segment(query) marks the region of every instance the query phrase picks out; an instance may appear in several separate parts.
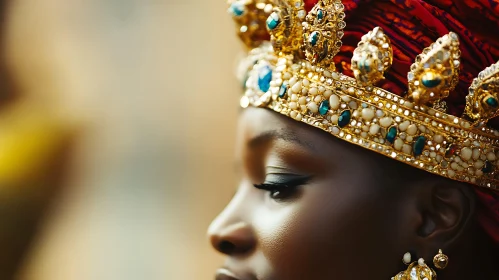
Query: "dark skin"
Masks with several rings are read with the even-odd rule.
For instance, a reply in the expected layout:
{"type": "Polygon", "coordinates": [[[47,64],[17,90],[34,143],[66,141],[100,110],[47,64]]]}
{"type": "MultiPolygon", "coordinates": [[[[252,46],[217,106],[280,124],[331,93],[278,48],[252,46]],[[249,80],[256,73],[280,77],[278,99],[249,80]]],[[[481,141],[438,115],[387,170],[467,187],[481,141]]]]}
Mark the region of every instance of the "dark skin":
{"type": "Polygon", "coordinates": [[[236,158],[240,166],[242,179],[235,196],[226,208],[213,222],[209,230],[209,237],[214,248],[227,256],[224,268],[218,271],[218,279],[263,280],[324,279],[350,280],[361,279],[389,279],[405,268],[401,261],[403,254],[411,250],[414,259],[423,257],[429,265],[440,247],[451,258],[447,270],[437,272],[440,279],[499,279],[497,248],[474,221],[476,200],[471,186],[427,173],[335,138],[325,132],[266,109],[248,107],[240,116],[236,158]]]}

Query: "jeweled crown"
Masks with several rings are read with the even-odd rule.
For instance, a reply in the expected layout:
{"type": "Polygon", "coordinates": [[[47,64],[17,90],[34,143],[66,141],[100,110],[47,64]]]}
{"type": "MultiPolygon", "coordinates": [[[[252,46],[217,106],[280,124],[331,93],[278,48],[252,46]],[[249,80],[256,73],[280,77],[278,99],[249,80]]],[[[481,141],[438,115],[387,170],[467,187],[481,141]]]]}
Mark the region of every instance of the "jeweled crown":
{"type": "Polygon", "coordinates": [[[444,100],[459,82],[460,61],[459,38],[452,32],[440,38],[417,56],[408,73],[408,94],[402,97],[374,85],[384,78],[384,73],[392,65],[393,53],[389,39],[380,27],[376,27],[362,38],[353,54],[351,65],[355,78],[351,78],[336,71],[333,59],[340,49],[345,25],[344,6],[340,0],[319,0],[313,9],[307,13],[302,0],[229,0],[229,11],[238,25],[240,38],[250,48],[249,55],[241,64],[245,85],[245,92],[240,105],[246,107],[250,105],[267,108],[326,131],[339,138],[429,172],[456,180],[496,189],[499,184],[499,132],[486,126],[488,120],[499,115],[499,62],[483,70],[473,82],[470,88],[464,115],[459,118],[446,113],[446,105],[444,100]],[[270,34],[270,44],[266,39],[270,34]]]}

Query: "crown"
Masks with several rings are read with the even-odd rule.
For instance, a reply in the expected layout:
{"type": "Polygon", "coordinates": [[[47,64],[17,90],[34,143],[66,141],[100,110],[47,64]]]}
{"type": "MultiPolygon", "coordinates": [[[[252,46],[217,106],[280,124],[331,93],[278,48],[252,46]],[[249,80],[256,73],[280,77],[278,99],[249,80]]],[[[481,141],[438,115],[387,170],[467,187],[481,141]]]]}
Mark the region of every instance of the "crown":
{"type": "Polygon", "coordinates": [[[240,66],[244,78],[245,92],[240,102],[242,107],[252,106],[265,107],[328,132],[334,136],[426,171],[452,179],[494,189],[499,187],[499,132],[486,126],[488,120],[499,115],[499,62],[483,70],[470,86],[464,116],[458,117],[446,113],[445,98],[452,92],[459,81],[460,61],[459,38],[453,31],[441,37],[417,56],[408,73],[408,93],[403,97],[376,86],[392,64],[393,52],[389,39],[380,27],[376,27],[362,38],[353,54],[351,65],[355,78],[350,77],[336,71],[333,59],[340,49],[345,23],[344,5],[338,0],[321,0],[307,13],[302,0],[229,0],[229,10],[239,27],[239,35],[250,51],[240,66]]]}

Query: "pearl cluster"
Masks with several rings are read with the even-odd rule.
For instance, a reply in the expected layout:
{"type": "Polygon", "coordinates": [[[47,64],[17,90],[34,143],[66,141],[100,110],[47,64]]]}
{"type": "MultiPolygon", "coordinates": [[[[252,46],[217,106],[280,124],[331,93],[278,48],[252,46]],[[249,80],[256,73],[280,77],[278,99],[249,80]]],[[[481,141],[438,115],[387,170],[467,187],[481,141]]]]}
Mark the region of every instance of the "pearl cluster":
{"type": "Polygon", "coordinates": [[[241,101],[243,108],[250,105],[268,108],[297,120],[324,130],[337,137],[426,171],[456,180],[493,188],[498,187],[499,177],[499,150],[498,131],[483,127],[475,127],[469,121],[453,116],[423,105],[418,106],[408,100],[380,88],[359,86],[355,80],[342,74],[315,66],[306,61],[295,61],[290,57],[276,57],[271,51],[271,47],[265,45],[259,50],[254,50],[248,59],[254,62],[249,68],[246,84],[246,91],[241,101]]]}

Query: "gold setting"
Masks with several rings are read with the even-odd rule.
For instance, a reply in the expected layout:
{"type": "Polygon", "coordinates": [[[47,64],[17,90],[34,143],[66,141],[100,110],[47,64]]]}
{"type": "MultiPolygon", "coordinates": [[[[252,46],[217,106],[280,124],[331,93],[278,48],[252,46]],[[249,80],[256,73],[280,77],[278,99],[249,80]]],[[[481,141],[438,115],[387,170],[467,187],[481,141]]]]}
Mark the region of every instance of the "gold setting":
{"type": "Polygon", "coordinates": [[[444,269],[447,267],[449,259],[447,255],[443,254],[442,250],[440,249],[437,255],[434,256],[433,261],[435,267],[439,269],[444,269]]]}
{"type": "Polygon", "coordinates": [[[440,38],[429,47],[424,49],[422,54],[418,55],[408,75],[409,96],[417,105],[432,104],[446,98],[455,87],[459,80],[460,59],[459,42],[458,36],[452,32],[440,38]]]}
{"type": "Polygon", "coordinates": [[[360,84],[365,86],[372,85],[379,81],[384,79],[384,72],[391,66],[393,59],[393,52],[389,38],[384,33],[380,27],[376,27],[367,34],[363,36],[353,54],[351,67],[357,80],[360,84]]]}
{"type": "Polygon", "coordinates": [[[426,265],[423,259],[420,259],[416,262],[414,262],[410,264],[406,270],[401,272],[394,277],[390,278],[393,280],[432,280],[437,279],[437,276],[435,271],[426,265]]]}
{"type": "MultiPolygon", "coordinates": [[[[303,31],[296,31],[303,38],[301,50],[294,45],[277,51],[268,43],[264,43],[251,51],[243,63],[249,70],[245,93],[241,101],[242,107],[251,106],[266,107],[297,120],[324,130],[335,136],[351,143],[390,157],[420,169],[452,179],[495,189],[499,184],[499,132],[484,126],[475,126],[475,117],[461,118],[446,114],[445,98],[458,82],[459,63],[459,43],[455,33],[449,33],[427,48],[416,58],[409,74],[409,96],[401,97],[373,85],[383,77],[383,73],[390,67],[393,56],[389,40],[379,27],[368,33],[355,51],[352,63],[356,78],[351,78],[335,71],[331,56],[318,62],[314,56],[325,49],[311,49],[310,36],[316,31],[342,34],[343,5],[338,1],[322,1],[304,18],[303,31]],[[320,26],[328,26],[334,28],[326,30],[320,26]]],[[[474,81],[474,94],[467,102],[478,100],[483,103],[484,98],[491,96],[497,98],[497,67],[490,67],[474,81]]],[[[329,37],[318,36],[315,46],[319,46],[326,41],[334,43],[341,35],[330,41],[329,37]]],[[[487,114],[479,114],[480,121],[484,122],[497,114],[497,110],[487,114]]],[[[288,14],[298,22],[303,17],[296,12],[288,14]]],[[[286,1],[285,10],[297,1],[286,1]]],[[[276,36],[283,36],[274,33],[272,37],[275,45],[276,36]]],[[[274,7],[274,11],[283,11],[278,8],[274,7]]],[[[335,51],[328,54],[336,55],[335,51]]]]}
{"type": "Polygon", "coordinates": [[[475,121],[475,125],[482,126],[487,120],[496,116],[499,114],[498,108],[499,82],[499,62],[498,62],[479,73],[478,77],[474,79],[470,88],[467,98],[467,105],[464,112],[472,119],[475,121]]]}

